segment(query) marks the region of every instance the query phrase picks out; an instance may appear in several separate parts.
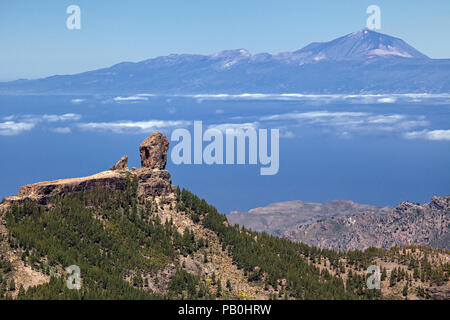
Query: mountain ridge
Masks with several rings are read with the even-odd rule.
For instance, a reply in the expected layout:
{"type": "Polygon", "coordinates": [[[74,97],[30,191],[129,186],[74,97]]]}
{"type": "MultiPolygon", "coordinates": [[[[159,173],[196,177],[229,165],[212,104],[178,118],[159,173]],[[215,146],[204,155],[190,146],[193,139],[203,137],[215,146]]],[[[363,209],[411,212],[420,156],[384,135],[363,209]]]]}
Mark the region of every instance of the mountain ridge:
{"type": "Polygon", "coordinates": [[[292,240],[301,241],[316,246],[337,250],[363,250],[371,246],[388,249],[393,246],[406,246],[411,244],[424,245],[446,249],[450,249],[450,196],[433,196],[430,202],[423,205],[416,204],[406,201],[399,204],[386,215],[378,215],[371,213],[365,213],[361,215],[352,215],[319,221],[290,230],[285,231],[283,236],[292,240]]]}
{"type": "Polygon", "coordinates": [[[368,212],[379,214],[387,214],[391,208],[389,207],[380,207],[356,203],[350,200],[334,200],[323,204],[297,200],[273,203],[266,206],[252,209],[247,212],[232,211],[227,217],[232,224],[237,224],[245,226],[259,232],[267,232],[281,237],[288,230],[307,224],[333,217],[347,216],[352,214],[368,212]]]}
{"type": "Polygon", "coordinates": [[[439,248],[450,249],[450,196],[433,196],[429,203],[421,205],[405,201],[394,207],[379,207],[367,205],[362,205],[349,201],[337,200],[322,204],[311,203],[297,200],[271,204],[265,207],[252,209],[247,212],[233,212],[228,215],[229,221],[260,232],[266,232],[295,241],[299,241],[312,246],[334,250],[364,250],[370,247],[375,247],[388,249],[394,246],[423,245],[439,248]]]}
{"type": "Polygon", "coordinates": [[[400,39],[365,29],[328,42],[314,43],[294,52],[286,52],[273,55],[267,53],[251,54],[245,49],[226,50],[210,55],[186,54],[174,54],[148,59],[138,62],[122,62],[109,67],[71,75],[59,75],[33,80],[20,80],[0,83],[0,94],[21,94],[44,93],[48,94],[69,93],[73,94],[122,93],[135,94],[139,92],[148,92],[165,94],[218,93],[415,93],[437,93],[450,92],[450,59],[430,59],[400,39]]]}

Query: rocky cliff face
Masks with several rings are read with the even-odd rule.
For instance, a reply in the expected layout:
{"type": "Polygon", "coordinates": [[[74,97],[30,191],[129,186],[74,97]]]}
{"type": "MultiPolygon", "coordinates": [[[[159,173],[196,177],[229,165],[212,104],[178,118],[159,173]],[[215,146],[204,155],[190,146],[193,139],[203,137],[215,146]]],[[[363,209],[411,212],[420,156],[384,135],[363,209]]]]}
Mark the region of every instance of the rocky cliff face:
{"type": "Polygon", "coordinates": [[[414,244],[450,249],[450,196],[442,197],[435,196],[428,204],[420,205],[408,202],[404,202],[395,207],[388,215],[379,215],[368,213],[336,218],[327,219],[285,231],[282,235],[289,239],[303,242],[319,247],[340,250],[365,249],[372,246],[382,248],[389,248],[393,246],[406,246],[414,244]]]}
{"type": "Polygon", "coordinates": [[[126,186],[128,177],[132,179],[136,177],[138,181],[138,198],[142,201],[155,197],[159,197],[163,201],[170,201],[174,196],[173,194],[174,188],[171,184],[171,175],[165,168],[169,143],[166,137],[159,132],[155,132],[148,138],[144,140],[140,147],[142,168],[129,170],[127,164],[128,157],[124,156],[108,171],[102,172],[86,177],[56,180],[43,182],[22,186],[16,196],[5,198],[2,208],[7,208],[14,204],[22,205],[25,201],[30,200],[43,205],[47,204],[50,198],[57,196],[63,197],[75,192],[90,192],[102,189],[109,190],[124,190],[126,186]]]}

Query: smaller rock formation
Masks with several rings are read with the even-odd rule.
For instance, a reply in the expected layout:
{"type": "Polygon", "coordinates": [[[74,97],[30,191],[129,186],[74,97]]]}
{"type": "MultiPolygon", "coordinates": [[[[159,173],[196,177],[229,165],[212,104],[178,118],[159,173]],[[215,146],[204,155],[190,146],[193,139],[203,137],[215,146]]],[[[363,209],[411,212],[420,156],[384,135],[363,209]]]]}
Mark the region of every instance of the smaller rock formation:
{"type": "Polygon", "coordinates": [[[169,146],[169,142],[166,136],[159,132],[154,132],[147,138],[141,143],[140,148],[141,166],[144,168],[164,170],[166,165],[167,159],[167,153],[169,146]]]}
{"type": "Polygon", "coordinates": [[[128,156],[123,156],[116,164],[110,167],[111,172],[112,171],[117,170],[129,170],[128,167],[127,163],[128,161],[128,156]]]}

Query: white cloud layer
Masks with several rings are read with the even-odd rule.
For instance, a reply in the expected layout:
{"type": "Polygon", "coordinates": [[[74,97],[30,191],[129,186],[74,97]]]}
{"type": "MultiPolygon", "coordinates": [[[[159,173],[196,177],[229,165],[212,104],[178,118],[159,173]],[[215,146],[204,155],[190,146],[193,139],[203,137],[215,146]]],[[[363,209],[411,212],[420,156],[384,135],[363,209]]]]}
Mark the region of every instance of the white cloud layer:
{"type": "Polygon", "coordinates": [[[402,132],[420,127],[425,127],[429,125],[424,116],[410,116],[398,114],[376,115],[366,112],[331,112],[323,109],[323,111],[303,112],[295,112],[265,116],[259,118],[259,121],[270,122],[274,124],[281,124],[289,126],[289,120],[292,126],[320,126],[324,127],[328,130],[334,128],[337,134],[341,136],[345,133],[346,138],[350,136],[352,132],[402,132]]]}
{"type": "Polygon", "coordinates": [[[59,134],[67,134],[71,133],[71,128],[67,127],[59,127],[51,129],[51,131],[59,134]]]}
{"type": "Polygon", "coordinates": [[[81,115],[72,113],[66,113],[68,114],[58,115],[43,115],[42,118],[43,121],[54,122],[73,121],[77,121],[81,119],[81,115]]]}
{"type": "Polygon", "coordinates": [[[301,112],[296,112],[266,116],[260,118],[261,121],[276,120],[316,120],[320,121],[325,119],[350,117],[358,117],[367,116],[369,113],[359,112],[340,112],[318,111],[314,111],[312,112],[307,112],[299,113],[301,112]]]}
{"type": "Polygon", "coordinates": [[[379,98],[377,101],[379,103],[394,103],[398,100],[397,99],[396,97],[387,97],[383,98],[379,98]]]}
{"type": "Polygon", "coordinates": [[[148,121],[129,121],[107,122],[98,122],[82,123],[78,124],[78,127],[85,130],[110,131],[116,133],[145,133],[150,132],[157,129],[165,129],[182,126],[186,126],[192,123],[191,122],[182,120],[176,121],[154,120],[150,120],[148,121]]]}
{"type": "MultiPolygon", "coordinates": [[[[81,119],[81,115],[72,113],[66,113],[68,114],[57,115],[53,114],[35,115],[28,114],[20,115],[12,115],[3,117],[4,122],[0,122],[0,135],[5,136],[11,136],[20,134],[24,132],[29,131],[35,128],[38,124],[45,123],[53,123],[74,121],[78,121],[81,119]]],[[[57,132],[53,128],[51,131],[57,132]]],[[[68,127],[64,129],[67,131],[68,127]]]]}
{"type": "Polygon", "coordinates": [[[249,122],[245,123],[226,123],[209,125],[207,129],[216,129],[220,130],[225,135],[227,131],[232,134],[236,134],[240,132],[241,130],[245,132],[248,129],[252,129],[256,130],[259,126],[259,122],[249,122]]]}
{"type": "Polygon", "coordinates": [[[0,135],[3,136],[10,136],[17,135],[26,131],[30,131],[31,130],[35,127],[35,123],[25,122],[5,121],[7,122],[4,122],[0,123],[0,135]]]}
{"type": "Polygon", "coordinates": [[[149,99],[145,96],[141,95],[137,95],[135,96],[121,97],[119,96],[112,99],[117,102],[132,101],[145,101],[149,99]]]}
{"type": "Polygon", "coordinates": [[[6,120],[10,120],[17,119],[21,121],[28,122],[36,123],[43,122],[55,122],[74,121],[78,121],[83,117],[79,114],[71,113],[68,113],[59,115],[55,114],[45,114],[41,115],[27,114],[19,114],[7,116],[2,119],[6,120]]]}
{"type": "Polygon", "coordinates": [[[76,104],[77,104],[81,103],[85,101],[85,99],[84,99],[76,98],[78,99],[73,99],[72,98],[71,103],[76,104]]]}
{"type": "Polygon", "coordinates": [[[200,100],[262,100],[301,101],[319,101],[323,103],[341,101],[349,103],[377,104],[378,103],[394,103],[398,101],[414,103],[426,100],[431,103],[433,100],[450,102],[450,94],[411,93],[401,94],[303,94],[299,93],[271,94],[254,93],[234,94],[224,94],[208,94],[182,95],[180,96],[194,98],[200,100]]]}
{"type": "Polygon", "coordinates": [[[423,131],[418,131],[408,132],[404,134],[404,137],[408,139],[422,139],[438,141],[450,141],[450,130],[421,130],[423,131]]]}

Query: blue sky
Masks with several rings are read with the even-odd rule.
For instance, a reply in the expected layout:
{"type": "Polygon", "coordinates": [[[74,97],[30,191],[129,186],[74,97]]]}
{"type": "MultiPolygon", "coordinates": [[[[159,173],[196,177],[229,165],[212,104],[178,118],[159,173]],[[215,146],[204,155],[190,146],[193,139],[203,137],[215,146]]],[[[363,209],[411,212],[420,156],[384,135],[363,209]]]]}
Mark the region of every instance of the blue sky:
{"type": "Polygon", "coordinates": [[[366,8],[372,4],[380,5],[382,18],[381,32],[400,37],[419,50],[433,58],[450,58],[450,43],[447,38],[450,27],[450,0],[423,1],[391,0],[363,0],[273,1],[235,0],[219,1],[207,0],[185,1],[160,1],[52,0],[30,1],[0,1],[0,80],[11,80],[19,78],[33,78],[57,74],[74,73],[107,66],[124,61],[136,61],[172,53],[194,53],[209,54],[226,49],[245,48],[253,53],[264,52],[275,53],[298,49],[314,41],[327,41],[363,28],[367,19],[366,8]],[[66,25],[66,8],[73,3],[81,7],[81,30],[67,30],[66,25]]]}

